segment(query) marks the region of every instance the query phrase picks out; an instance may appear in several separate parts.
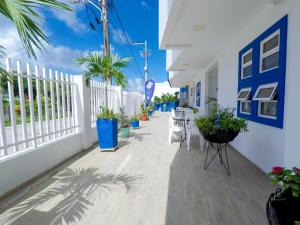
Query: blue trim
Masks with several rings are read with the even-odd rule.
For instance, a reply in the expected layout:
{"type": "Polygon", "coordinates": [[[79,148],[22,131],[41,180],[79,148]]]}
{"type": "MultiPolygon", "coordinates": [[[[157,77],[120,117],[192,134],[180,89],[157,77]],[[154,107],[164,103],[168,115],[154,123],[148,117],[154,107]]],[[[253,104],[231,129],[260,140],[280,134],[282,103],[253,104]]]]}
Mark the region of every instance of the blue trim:
{"type": "Polygon", "coordinates": [[[201,82],[199,81],[196,85],[196,106],[199,107],[201,106],[201,82]]]}
{"type": "Polygon", "coordinates": [[[250,98],[250,100],[252,99],[258,87],[264,84],[278,82],[277,93],[278,98],[277,103],[277,118],[273,119],[262,117],[258,115],[258,101],[252,100],[251,103],[251,115],[244,114],[240,112],[240,104],[238,100],[237,107],[237,116],[259,123],[279,128],[283,128],[284,112],[285,83],[286,65],[287,43],[288,16],[286,15],[263,33],[239,52],[238,75],[238,92],[242,89],[248,87],[252,87],[250,98]],[[279,67],[273,69],[265,72],[260,73],[259,66],[260,68],[260,43],[271,35],[278,30],[280,30],[280,36],[279,59],[279,67]],[[242,55],[247,52],[251,47],[253,51],[252,60],[252,76],[241,80],[242,55]]]}

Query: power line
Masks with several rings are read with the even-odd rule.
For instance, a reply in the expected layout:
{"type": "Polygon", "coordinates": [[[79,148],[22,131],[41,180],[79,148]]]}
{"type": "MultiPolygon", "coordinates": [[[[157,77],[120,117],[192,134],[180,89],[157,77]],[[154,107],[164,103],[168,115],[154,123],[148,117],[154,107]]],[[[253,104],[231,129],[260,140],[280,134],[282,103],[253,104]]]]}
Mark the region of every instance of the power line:
{"type": "Polygon", "coordinates": [[[139,64],[138,63],[137,59],[135,55],[130,42],[128,38],[123,25],[120,17],[117,10],[113,0],[111,0],[111,4],[112,8],[113,9],[115,13],[114,14],[117,18],[117,20],[119,23],[123,34],[130,50],[131,54],[133,57],[136,63],[140,74],[143,74],[139,64]]]}

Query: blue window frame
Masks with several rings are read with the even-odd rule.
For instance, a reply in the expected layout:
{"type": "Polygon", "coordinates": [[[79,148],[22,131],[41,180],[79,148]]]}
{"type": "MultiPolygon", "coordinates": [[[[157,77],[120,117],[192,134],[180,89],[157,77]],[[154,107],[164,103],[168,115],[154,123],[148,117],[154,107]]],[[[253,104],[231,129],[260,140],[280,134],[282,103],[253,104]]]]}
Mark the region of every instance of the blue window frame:
{"type": "Polygon", "coordinates": [[[196,106],[200,107],[201,105],[201,82],[198,82],[196,85],[196,106]]]}
{"type": "Polygon", "coordinates": [[[286,15],[268,29],[245,47],[239,52],[238,96],[237,113],[238,116],[255,122],[279,128],[283,128],[284,108],[285,85],[286,65],[287,40],[288,16],[286,15]],[[248,93],[247,98],[243,98],[245,95],[242,90],[251,90],[248,93]]]}

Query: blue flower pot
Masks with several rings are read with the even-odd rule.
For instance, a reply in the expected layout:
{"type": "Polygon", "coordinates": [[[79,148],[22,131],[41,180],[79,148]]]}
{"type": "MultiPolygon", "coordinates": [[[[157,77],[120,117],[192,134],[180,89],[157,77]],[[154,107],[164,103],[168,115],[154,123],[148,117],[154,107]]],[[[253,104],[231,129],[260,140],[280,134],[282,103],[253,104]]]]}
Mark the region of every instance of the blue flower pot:
{"type": "Polygon", "coordinates": [[[160,107],[160,104],[157,104],[155,101],[154,103],[154,109],[155,111],[159,111],[160,107]]]}
{"type": "Polygon", "coordinates": [[[168,105],[168,111],[171,111],[169,110],[174,109],[175,111],[176,107],[176,102],[169,102],[168,105]]]}
{"type": "Polygon", "coordinates": [[[131,123],[131,127],[135,129],[139,128],[139,121],[132,121],[131,123]]]}
{"type": "Polygon", "coordinates": [[[121,128],[121,137],[123,138],[125,138],[129,137],[130,133],[130,127],[125,127],[127,128],[121,128]]]}
{"type": "Polygon", "coordinates": [[[169,111],[168,107],[168,103],[161,103],[160,109],[161,107],[161,112],[168,112],[169,111]]]}
{"type": "Polygon", "coordinates": [[[96,122],[97,131],[98,135],[98,141],[101,151],[110,150],[114,150],[117,148],[118,144],[118,120],[102,119],[98,119],[96,122]]]}

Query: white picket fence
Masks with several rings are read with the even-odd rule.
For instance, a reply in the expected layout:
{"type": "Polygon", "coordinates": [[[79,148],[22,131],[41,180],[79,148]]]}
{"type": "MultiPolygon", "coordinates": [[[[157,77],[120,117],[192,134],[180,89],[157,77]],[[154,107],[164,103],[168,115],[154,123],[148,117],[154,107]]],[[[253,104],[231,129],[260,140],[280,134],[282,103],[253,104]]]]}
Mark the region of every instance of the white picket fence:
{"type": "MultiPolygon", "coordinates": [[[[92,80],[90,85],[88,99],[82,97],[81,101],[91,101],[88,105],[76,102],[81,98],[75,97],[81,94],[78,88],[78,81],[83,89],[89,89],[82,84],[83,79],[74,79],[75,77],[65,73],[51,70],[44,67],[40,68],[37,66],[32,67],[30,64],[26,64],[25,73],[23,73],[22,65],[19,60],[13,65],[10,59],[6,59],[6,68],[9,73],[12,82],[7,81],[7,89],[0,91],[0,159],[17,153],[36,148],[39,146],[74,133],[83,132],[91,132],[84,126],[80,126],[83,118],[90,117],[90,127],[95,127],[95,123],[101,106],[104,106],[104,83],[97,80],[92,80]],[[90,106],[90,110],[82,110],[84,114],[91,113],[88,115],[83,115],[77,112],[80,105],[90,106]],[[28,85],[23,85],[25,81],[28,85]],[[18,90],[14,90],[16,86],[18,90]]],[[[109,85],[108,90],[109,108],[117,112],[123,105],[129,117],[139,112],[139,108],[144,98],[139,93],[122,91],[121,87],[109,85]]]]}

